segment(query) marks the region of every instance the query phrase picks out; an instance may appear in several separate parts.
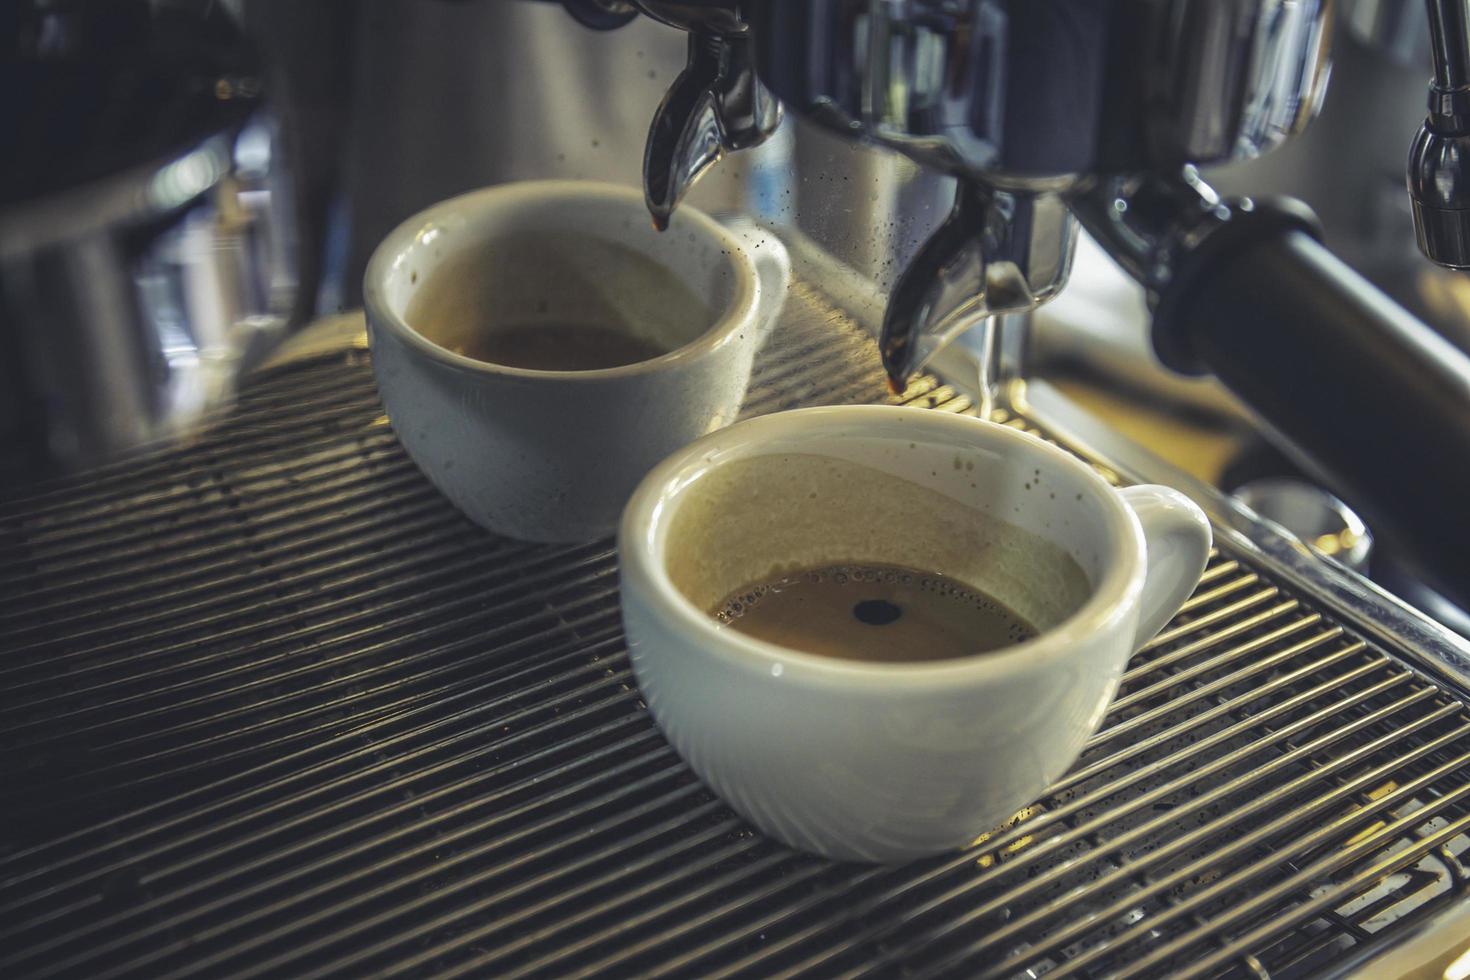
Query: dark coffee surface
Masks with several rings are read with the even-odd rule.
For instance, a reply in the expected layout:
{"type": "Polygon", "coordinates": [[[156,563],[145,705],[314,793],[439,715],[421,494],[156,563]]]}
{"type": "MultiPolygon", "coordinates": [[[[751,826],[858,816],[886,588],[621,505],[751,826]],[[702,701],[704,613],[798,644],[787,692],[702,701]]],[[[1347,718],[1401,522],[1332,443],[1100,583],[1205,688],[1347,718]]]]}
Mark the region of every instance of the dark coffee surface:
{"type": "Polygon", "coordinates": [[[409,263],[407,293],[402,313],[409,328],[439,346],[484,362],[534,370],[595,370],[636,363],[665,354],[703,336],[719,319],[713,308],[727,302],[711,282],[695,286],[657,260],[624,243],[582,234],[522,229],[486,243],[448,246],[442,256],[435,250],[409,263]]]}
{"type": "Polygon", "coordinates": [[[1032,638],[1038,630],[1012,610],[987,594],[949,578],[905,566],[882,564],[845,564],[802,569],[748,584],[724,600],[713,615],[724,626],[768,642],[822,656],[872,662],[901,662],[955,658],[997,650],[1032,638]]]}

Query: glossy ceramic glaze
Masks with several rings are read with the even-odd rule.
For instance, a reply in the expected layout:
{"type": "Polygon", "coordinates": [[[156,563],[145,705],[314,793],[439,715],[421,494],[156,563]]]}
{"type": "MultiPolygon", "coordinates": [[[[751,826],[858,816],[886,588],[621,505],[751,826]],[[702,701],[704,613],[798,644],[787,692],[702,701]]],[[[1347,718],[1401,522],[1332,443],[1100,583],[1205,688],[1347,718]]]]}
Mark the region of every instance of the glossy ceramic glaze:
{"type": "Polygon", "coordinates": [[[682,449],[651,472],[629,501],[620,530],[623,614],[635,673],[652,714],[675,747],[707,784],[757,827],[794,847],[841,859],[894,862],[965,846],[1036,798],[1072,764],[1103,718],[1129,657],[1167,622],[1193,590],[1207,558],[1212,535],[1201,510],[1178,492],[1155,485],[1114,490],[1082,462],[1034,437],[989,422],[916,409],[869,406],[808,409],[743,422],[682,449]],[[919,663],[864,663],[804,654],[721,628],[690,595],[721,586],[688,584],[749,560],[750,539],[775,551],[788,544],[803,554],[771,554],[771,562],[805,558],[812,548],[856,560],[889,560],[967,578],[1021,611],[1029,579],[1049,577],[1024,552],[995,546],[996,560],[964,566],[967,529],[950,523],[927,528],[920,512],[905,526],[893,490],[906,485],[915,500],[965,508],[988,542],[1033,534],[1067,553],[1085,578],[1080,595],[1043,600],[1031,615],[1056,617],[1036,639],[1000,652],[919,663]],[[670,534],[684,508],[739,513],[740,501],[703,499],[703,488],[722,486],[720,473],[754,461],[778,484],[793,459],[814,473],[760,504],[769,520],[746,520],[748,531],[701,539],[697,557],[681,553],[689,533],[670,534]],[[840,481],[825,484],[813,457],[839,461],[840,481]],[[876,473],[869,486],[848,464],[876,473]]]}
{"type": "MultiPolygon", "coordinates": [[[[746,390],[754,357],[783,302],[790,263],[779,243],[767,237],[758,249],[693,208],[681,208],[666,233],[654,233],[637,190],[590,182],[546,181],[505,184],[451,199],[410,218],[385,239],[367,267],[364,295],[374,367],[382,400],[399,439],[423,472],[469,517],[492,531],[530,541],[580,541],[612,532],[630,492],[654,464],[678,448],[734,420],[746,390]],[[710,304],[707,321],[672,325],[682,344],[661,357],[620,367],[580,371],[540,371],[494,365],[457,354],[418,332],[405,316],[417,290],[434,285],[436,269],[474,249],[514,249],[517,237],[549,232],[639,252],[710,304]]],[[[666,316],[658,276],[611,277],[580,286],[633,319],[666,316]]],[[[533,291],[554,301],[571,286],[565,271],[550,265],[529,270],[506,303],[521,302],[533,291]]]]}

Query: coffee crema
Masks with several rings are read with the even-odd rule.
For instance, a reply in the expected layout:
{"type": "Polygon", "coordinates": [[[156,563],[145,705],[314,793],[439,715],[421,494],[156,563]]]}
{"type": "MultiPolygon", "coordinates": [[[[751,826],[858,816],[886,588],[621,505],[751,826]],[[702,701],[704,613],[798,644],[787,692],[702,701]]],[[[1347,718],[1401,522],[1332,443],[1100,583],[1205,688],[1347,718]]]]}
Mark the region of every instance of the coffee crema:
{"type": "Polygon", "coordinates": [[[695,340],[718,322],[717,310],[726,298],[716,282],[697,289],[659,261],[626,244],[588,234],[525,229],[507,237],[449,253],[422,276],[410,271],[411,290],[402,315],[412,330],[448,350],[490,364],[531,370],[578,371],[619,367],[656,358],[695,340]]]}
{"type": "Polygon", "coordinates": [[[661,356],[667,351],[650,341],[615,327],[570,323],[534,323],[522,326],[497,326],[458,344],[449,344],[448,348],[456,353],[492,364],[534,370],[595,370],[629,365],[661,356]]]}
{"type": "Polygon", "coordinates": [[[847,563],[785,571],[736,589],[711,613],[723,626],[774,644],[822,656],[870,662],[911,662],[950,659],[999,650],[1031,639],[1039,630],[1010,608],[984,592],[948,577],[901,565],[866,563],[847,563]]]}

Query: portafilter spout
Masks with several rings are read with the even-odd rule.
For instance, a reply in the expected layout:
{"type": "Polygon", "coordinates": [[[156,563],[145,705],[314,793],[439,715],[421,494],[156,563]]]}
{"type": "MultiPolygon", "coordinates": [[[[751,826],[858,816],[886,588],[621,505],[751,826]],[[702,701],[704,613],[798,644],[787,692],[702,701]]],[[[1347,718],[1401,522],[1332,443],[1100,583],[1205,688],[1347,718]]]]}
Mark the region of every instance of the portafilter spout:
{"type": "Polygon", "coordinates": [[[663,230],[681,199],[694,182],[726,152],[758,146],[773,132],[781,120],[781,105],[754,74],[749,28],[741,16],[739,0],[638,0],[638,5],[648,16],[689,32],[687,64],[657,108],[646,143],[643,172],[645,199],[656,228],[663,230]]]}
{"type": "Polygon", "coordinates": [[[885,364],[897,384],[942,345],[989,314],[1022,312],[1043,303],[1065,284],[1075,235],[1066,204],[1098,177],[1179,173],[1186,164],[1220,163],[1257,156],[1303,127],[1316,109],[1327,72],[1326,46],[1331,0],[1266,5],[1256,0],[843,0],[743,0],[742,11],[752,27],[759,78],[794,112],[841,135],[887,147],[959,180],[955,209],[900,277],[891,295],[884,330],[885,364]]]}
{"type": "Polygon", "coordinates": [[[896,395],[905,389],[908,378],[921,369],[935,352],[989,316],[1029,311],[1053,296],[1065,283],[1070,268],[1076,225],[1065,203],[1057,194],[1002,191],[980,181],[958,180],[955,202],[949,215],[905,267],[890,294],[880,336],[880,351],[891,389],[896,395]]]}
{"type": "Polygon", "coordinates": [[[655,112],[646,143],[643,167],[645,198],[655,229],[664,230],[679,202],[697,179],[726,153],[761,145],[781,123],[781,104],[759,79],[754,69],[750,28],[744,17],[742,0],[559,0],[580,24],[596,30],[616,30],[640,13],[689,33],[687,61],[655,112]]]}

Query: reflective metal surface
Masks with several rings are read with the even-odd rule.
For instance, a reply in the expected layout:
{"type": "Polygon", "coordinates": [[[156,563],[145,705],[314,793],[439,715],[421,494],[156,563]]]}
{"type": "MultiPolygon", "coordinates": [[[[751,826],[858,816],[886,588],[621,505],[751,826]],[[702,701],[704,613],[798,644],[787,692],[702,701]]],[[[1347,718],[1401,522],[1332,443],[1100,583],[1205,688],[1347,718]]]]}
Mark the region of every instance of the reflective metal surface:
{"type": "MultiPolygon", "coordinates": [[[[929,352],[987,315],[1028,311],[1064,285],[1073,238],[1071,219],[1052,195],[1072,193],[1114,176],[1158,175],[1167,182],[1185,166],[1256,156],[1302,128],[1318,108],[1327,74],[1328,2],[1277,3],[1270,0],[1131,0],[1102,4],[1080,0],[1043,4],[1002,0],[893,2],[756,0],[748,5],[762,80],[797,113],[842,135],[888,146],[975,187],[960,187],[952,216],[919,253],[896,287],[885,330],[884,357],[895,385],[924,362],[929,352]]],[[[1193,233],[1186,227],[1157,229],[1147,259],[1159,260],[1170,241],[1193,233]]],[[[1122,193],[1112,193],[1108,205],[1126,200],[1122,193]]]]}
{"type": "Polygon", "coordinates": [[[726,152],[744,149],[763,143],[781,121],[780,106],[755,76],[751,66],[749,38],[729,38],[694,32],[689,35],[688,63],[656,110],[648,138],[644,163],[645,198],[656,228],[666,229],[671,213],[695,181],[726,152]]]}
{"type": "Polygon", "coordinates": [[[760,76],[792,109],[841,132],[886,144],[947,173],[982,177],[1002,187],[1060,190],[1087,173],[1111,174],[1253,157],[1305,126],[1318,105],[1326,79],[1329,0],[1116,0],[1065,0],[1042,4],[1019,0],[872,2],[868,0],[752,0],[749,18],[759,37],[760,76]]]}
{"type": "Polygon", "coordinates": [[[1156,305],[1161,294],[1174,277],[1179,260],[1232,217],[1232,202],[1227,202],[1199,177],[1197,170],[1189,165],[1178,175],[1141,174],[1099,179],[1072,200],[1072,207],[1085,227],[1123,269],[1144,287],[1151,306],[1156,305]]]}
{"type": "Polygon", "coordinates": [[[1048,300],[1065,284],[1072,258],[1076,224],[1063,199],[1056,193],[1013,193],[971,180],[959,180],[953,210],[904,268],[888,300],[879,347],[889,378],[901,381],[922,368],[936,351],[987,317],[1025,312],[1048,300]]]}
{"type": "Polygon", "coordinates": [[[1470,4],[1463,0],[1426,0],[1434,74],[1434,84],[1438,89],[1446,91],[1464,87],[1470,83],[1470,4]]]}
{"type": "Polygon", "coordinates": [[[289,215],[282,213],[281,170],[271,121],[263,115],[238,134],[221,133],[180,154],[77,189],[0,210],[0,341],[11,372],[3,397],[15,403],[0,424],[15,427],[0,442],[12,465],[26,470],[85,466],[190,429],[213,409],[230,401],[237,377],[265,353],[284,328],[295,288],[289,215]]]}
{"type": "Polygon", "coordinates": [[[656,228],[666,229],[671,213],[697,178],[726,152],[750,148],[764,142],[780,123],[781,106],[755,75],[748,27],[735,0],[704,0],[700,2],[676,2],[672,0],[639,0],[640,7],[653,18],[689,32],[687,64],[657,109],[649,133],[643,167],[645,197],[656,228]]]}
{"type": "Polygon", "coordinates": [[[1408,181],[1418,247],[1424,256],[1439,265],[1456,270],[1470,269],[1470,203],[1470,133],[1446,135],[1438,133],[1426,125],[1420,131],[1411,147],[1408,181]]]}
{"type": "Polygon", "coordinates": [[[1408,184],[1418,245],[1422,253],[1436,264],[1455,269],[1470,269],[1470,3],[1465,0],[1427,0],[1434,75],[1429,87],[1428,114],[1411,147],[1408,166],[1408,184]]]}
{"type": "Polygon", "coordinates": [[[638,8],[654,19],[673,27],[700,34],[727,37],[748,36],[749,28],[741,0],[634,0],[638,8]]]}
{"type": "Polygon", "coordinates": [[[1231,238],[1263,240],[1276,231],[1297,227],[1317,236],[1317,217],[1304,205],[1288,197],[1259,203],[1245,196],[1226,200],[1201,178],[1195,167],[1187,165],[1172,173],[1148,173],[1091,180],[1070,197],[1071,208],[1083,225],[1116,262],[1142,286],[1153,317],[1152,343],[1161,361],[1180,373],[1199,374],[1207,369],[1191,341],[1194,323],[1186,318],[1183,323],[1173,315],[1173,306],[1192,292],[1193,283],[1184,273],[1187,265],[1209,269],[1232,259],[1231,238]]]}
{"type": "Polygon", "coordinates": [[[1372,536],[1360,517],[1337,498],[1310,483],[1290,478],[1266,478],[1252,481],[1234,490],[1231,496],[1263,518],[1276,523],[1315,550],[1360,573],[1366,569],[1373,543],[1372,536]]]}
{"type": "Polygon", "coordinates": [[[0,161],[0,484],[19,473],[90,465],[163,437],[177,436],[230,397],[235,380],[281,327],[295,291],[292,211],[274,117],[264,105],[257,60],[239,25],[212,0],[118,0],[108,4],[16,0],[0,16],[0,90],[8,136],[0,161]]]}

